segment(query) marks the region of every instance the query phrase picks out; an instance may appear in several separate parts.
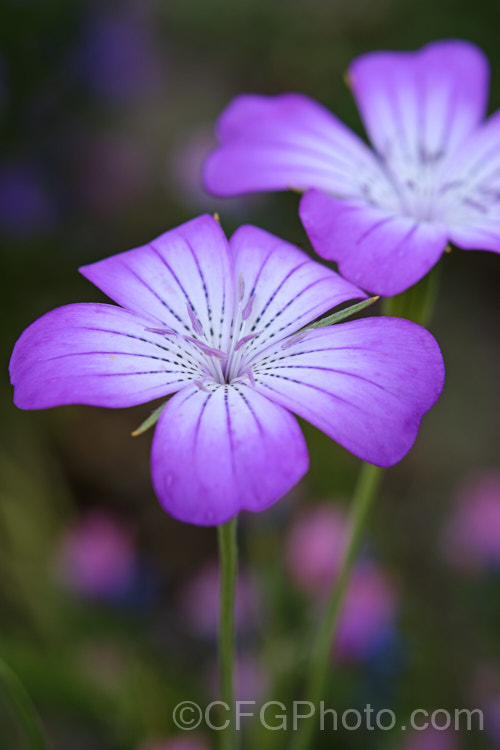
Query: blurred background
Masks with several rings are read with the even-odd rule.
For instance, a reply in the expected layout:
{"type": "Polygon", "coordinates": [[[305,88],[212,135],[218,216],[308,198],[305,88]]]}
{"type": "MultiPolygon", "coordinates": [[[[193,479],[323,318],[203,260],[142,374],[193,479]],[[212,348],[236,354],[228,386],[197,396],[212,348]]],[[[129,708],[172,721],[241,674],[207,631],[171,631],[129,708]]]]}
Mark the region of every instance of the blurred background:
{"type": "MultiPolygon", "coordinates": [[[[414,49],[434,39],[460,36],[481,45],[492,65],[491,110],[500,108],[499,10],[497,0],[330,0],[184,0],[180,1],[4,0],[0,6],[0,187],[2,412],[0,442],[0,657],[23,681],[37,707],[54,750],[205,750],[214,746],[216,733],[179,734],[172,722],[171,709],[178,701],[216,699],[217,560],[215,531],[180,524],[163,513],[153,493],[149,473],[150,433],[134,439],[130,434],[152,410],[149,405],[118,411],[75,406],[28,414],[14,408],[6,367],[14,342],[28,323],[55,306],[104,297],[77,273],[77,267],[143,243],[199,213],[218,211],[227,233],[243,222],[255,223],[309,249],[297,215],[298,195],[281,193],[218,201],[204,194],[199,178],[202,161],[214,142],[213,123],[224,106],[239,92],[301,91],[323,102],[361,134],[361,122],[342,76],[352,58],[371,49],[414,49]]],[[[500,747],[500,461],[499,378],[500,258],[492,253],[454,251],[442,260],[439,300],[430,327],[441,343],[448,370],[444,395],[424,421],[413,452],[386,475],[348,596],[332,661],[327,699],[335,708],[392,708],[403,723],[413,709],[482,708],[485,732],[339,732],[318,737],[316,747],[411,750],[462,750],[500,747]]],[[[241,571],[238,596],[239,650],[238,698],[287,701],[296,696],[301,659],[327,587],[336,572],[358,461],[310,426],[303,425],[311,452],[311,472],[293,492],[267,513],[240,519],[241,571]]],[[[0,687],[0,749],[19,750],[26,746],[15,715],[0,687]]],[[[246,748],[286,748],[286,737],[247,722],[246,748]]]]}

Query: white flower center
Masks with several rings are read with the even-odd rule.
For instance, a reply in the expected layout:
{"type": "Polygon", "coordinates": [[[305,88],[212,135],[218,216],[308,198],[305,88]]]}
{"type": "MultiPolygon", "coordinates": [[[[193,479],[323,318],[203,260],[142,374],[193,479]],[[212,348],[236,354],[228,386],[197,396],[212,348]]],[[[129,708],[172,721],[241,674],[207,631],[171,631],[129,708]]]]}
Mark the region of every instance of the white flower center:
{"type": "Polygon", "coordinates": [[[444,151],[430,152],[421,146],[417,153],[412,153],[395,140],[393,147],[379,160],[380,169],[367,169],[360,174],[359,192],[368,203],[389,213],[406,215],[421,221],[442,221],[446,223],[463,224],[475,219],[500,221],[500,169],[492,170],[484,160],[466,161],[460,167],[458,154],[453,154],[453,161],[444,151]]]}

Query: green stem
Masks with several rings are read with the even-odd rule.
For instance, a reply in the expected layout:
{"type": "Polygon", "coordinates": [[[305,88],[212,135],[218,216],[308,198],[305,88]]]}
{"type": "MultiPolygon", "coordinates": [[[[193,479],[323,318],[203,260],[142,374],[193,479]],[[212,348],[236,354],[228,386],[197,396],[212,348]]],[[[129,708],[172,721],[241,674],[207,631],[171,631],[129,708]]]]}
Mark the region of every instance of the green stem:
{"type": "Polygon", "coordinates": [[[233,750],[236,746],[236,739],[234,709],[234,663],[235,641],[234,609],[238,560],[236,529],[236,517],[228,522],[218,527],[218,532],[220,563],[220,608],[219,631],[219,654],[221,693],[221,700],[230,707],[226,715],[229,720],[227,729],[220,731],[220,750],[233,750]]]}
{"type": "MultiPolygon", "coordinates": [[[[316,714],[323,694],[329,669],[331,649],[335,641],[339,619],[350,578],[360,545],[366,520],[384,470],[371,464],[364,463],[355,490],[351,510],[351,531],[341,571],[336,579],[328,600],[323,620],[314,645],[306,681],[306,690],[305,697],[315,706],[316,714]]],[[[398,296],[383,300],[383,314],[404,317],[425,326],[431,319],[437,297],[440,270],[437,265],[416,285],[398,296]]],[[[313,717],[303,724],[302,729],[296,733],[291,744],[291,750],[308,750],[314,735],[315,722],[313,717]]]]}
{"type": "MultiPolygon", "coordinates": [[[[368,463],[363,463],[361,471],[354,494],[351,511],[350,534],[342,567],[331,591],[322,622],[314,644],[306,682],[305,698],[316,707],[316,715],[323,694],[328,672],[330,668],[332,645],[335,640],[339,618],[352,571],[359,549],[366,520],[383,473],[383,469],[368,463]]],[[[302,727],[295,735],[291,745],[291,750],[306,750],[311,744],[316,724],[314,717],[305,722],[302,727]]]]}
{"type": "Polygon", "coordinates": [[[31,700],[23,685],[19,679],[6,663],[0,660],[0,681],[4,688],[10,700],[20,724],[23,728],[32,750],[48,750],[48,746],[44,737],[41,725],[31,700]]]}
{"type": "Polygon", "coordinates": [[[441,263],[439,263],[423,278],[416,284],[404,292],[394,297],[386,298],[382,300],[382,315],[398,317],[402,317],[424,326],[428,325],[432,317],[437,299],[441,269],[441,263]]]}

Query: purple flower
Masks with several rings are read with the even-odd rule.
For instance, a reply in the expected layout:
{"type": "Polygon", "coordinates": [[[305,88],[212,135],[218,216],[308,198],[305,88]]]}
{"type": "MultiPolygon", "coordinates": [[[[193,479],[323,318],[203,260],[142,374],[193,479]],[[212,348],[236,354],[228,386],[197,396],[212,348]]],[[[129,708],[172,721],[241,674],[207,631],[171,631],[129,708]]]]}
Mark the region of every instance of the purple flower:
{"type": "MultiPolygon", "coordinates": [[[[397,593],[395,585],[382,568],[373,561],[364,559],[357,564],[348,586],[339,624],[334,650],[335,657],[348,661],[364,659],[372,654],[374,650],[392,630],[397,608],[397,593]]],[[[292,580],[299,588],[323,601],[328,594],[340,571],[345,554],[345,548],[349,535],[349,523],[344,513],[330,505],[323,505],[300,514],[287,539],[286,552],[287,569],[292,580]]]]}
{"type": "Polygon", "coordinates": [[[349,533],[349,525],[345,514],[331,505],[322,505],[302,512],[292,528],[286,542],[286,562],[288,573],[296,585],[306,592],[314,594],[327,594],[342,565],[345,547],[349,533]]]}
{"type": "Polygon", "coordinates": [[[340,618],[338,631],[334,649],[335,656],[348,661],[365,659],[392,629],[396,615],[397,605],[397,594],[394,584],[383,570],[373,562],[364,562],[355,569],[346,594],[346,598],[340,618]]]}
{"type": "MultiPolygon", "coordinates": [[[[219,616],[219,599],[220,579],[219,566],[215,563],[209,563],[198,571],[192,579],[188,581],[182,592],[180,602],[185,621],[189,628],[201,636],[209,639],[217,637],[219,616]]],[[[237,628],[239,633],[247,633],[254,630],[260,619],[260,601],[259,592],[254,581],[244,570],[240,570],[238,575],[234,615],[237,628]]]]}
{"type": "Polygon", "coordinates": [[[203,163],[215,146],[215,140],[212,127],[203,126],[191,131],[183,131],[182,136],[174,141],[171,145],[167,159],[166,182],[169,190],[174,190],[177,197],[187,205],[207,212],[217,210],[233,217],[247,213],[262,200],[262,196],[254,196],[232,197],[221,200],[208,195],[201,182],[201,172],[203,163]]]}
{"type": "Polygon", "coordinates": [[[452,515],[447,526],[444,541],[445,554],[451,563],[462,570],[479,571],[492,567],[500,569],[500,472],[486,473],[464,486],[458,494],[452,515]]]}
{"type": "Polygon", "coordinates": [[[459,746],[458,739],[458,733],[453,730],[443,730],[431,726],[422,730],[416,730],[409,736],[407,741],[403,746],[404,750],[456,750],[459,746]]]}
{"type": "Polygon", "coordinates": [[[296,333],[328,310],[363,293],[335,273],[308,258],[301,250],[253,226],[240,227],[228,242],[216,220],[205,215],[162,235],[151,243],[82,268],[81,273],[119,304],[74,304],[51,311],[30,326],[16,343],[10,366],[16,405],[27,410],[77,403],[116,408],[131,406],[174,394],[160,414],[152,446],[153,485],[164,508],[175,518],[200,525],[216,525],[226,521],[243,509],[259,512],[278,500],[296,484],[309,468],[305,441],[292,411],[308,420],[357,456],[384,467],[400,460],[412,446],[423,414],[435,403],[443,387],[444,369],[439,347],[430,333],[407,320],[376,317],[296,333]]]}
{"type": "Polygon", "coordinates": [[[92,512],[85,517],[66,534],[62,542],[57,562],[59,576],[66,586],[86,596],[99,599],[114,599],[124,594],[133,584],[136,566],[136,558],[131,531],[116,519],[102,512],[92,512]]]}
{"type": "MultiPolygon", "coordinates": [[[[262,662],[252,653],[247,652],[238,655],[234,667],[234,676],[235,698],[239,701],[255,701],[258,705],[268,693],[271,681],[269,670],[269,665],[262,662]]],[[[213,663],[207,673],[206,680],[210,696],[216,698],[219,693],[219,668],[217,664],[213,663]]]]}
{"type": "Polygon", "coordinates": [[[50,231],[55,221],[56,215],[55,207],[43,182],[36,169],[29,165],[12,163],[0,166],[0,230],[6,234],[22,238],[28,238],[50,231]]]}
{"type": "Polygon", "coordinates": [[[480,249],[500,252],[500,111],[482,124],[487,107],[488,63],[481,50],[464,41],[441,41],[412,53],[374,52],[355,59],[349,70],[349,81],[374,150],[372,150],[325,108],[303,95],[287,94],[272,97],[245,95],[236,98],[221,116],[218,124],[219,148],[210,156],[205,169],[205,184],[210,191],[223,197],[249,191],[295,189],[307,191],[300,202],[300,217],[315,249],[323,257],[337,261],[342,275],[362,287],[387,297],[401,292],[422,278],[439,259],[449,241],[465,249],[480,249]]]}
{"type": "Polygon", "coordinates": [[[154,31],[154,21],[145,4],[126,2],[114,8],[102,10],[92,16],[87,25],[79,55],[84,72],[90,86],[96,94],[106,101],[130,103],[135,99],[158,93],[163,85],[163,71],[164,63],[154,31]]]}

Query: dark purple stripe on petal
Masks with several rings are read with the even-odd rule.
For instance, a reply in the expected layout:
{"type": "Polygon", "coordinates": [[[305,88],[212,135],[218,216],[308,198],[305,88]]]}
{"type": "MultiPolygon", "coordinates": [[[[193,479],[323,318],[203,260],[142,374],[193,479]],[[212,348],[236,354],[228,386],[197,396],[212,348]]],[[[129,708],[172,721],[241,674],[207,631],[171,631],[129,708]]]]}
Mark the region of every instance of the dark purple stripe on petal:
{"type": "MultiPolygon", "coordinates": [[[[172,309],[162,297],[138,274],[130,267],[127,264],[123,263],[121,264],[126,268],[128,273],[129,273],[153,295],[170,313],[187,331],[189,328],[183,321],[182,317],[172,309]]],[[[164,321],[161,322],[166,325],[164,321]]]]}

